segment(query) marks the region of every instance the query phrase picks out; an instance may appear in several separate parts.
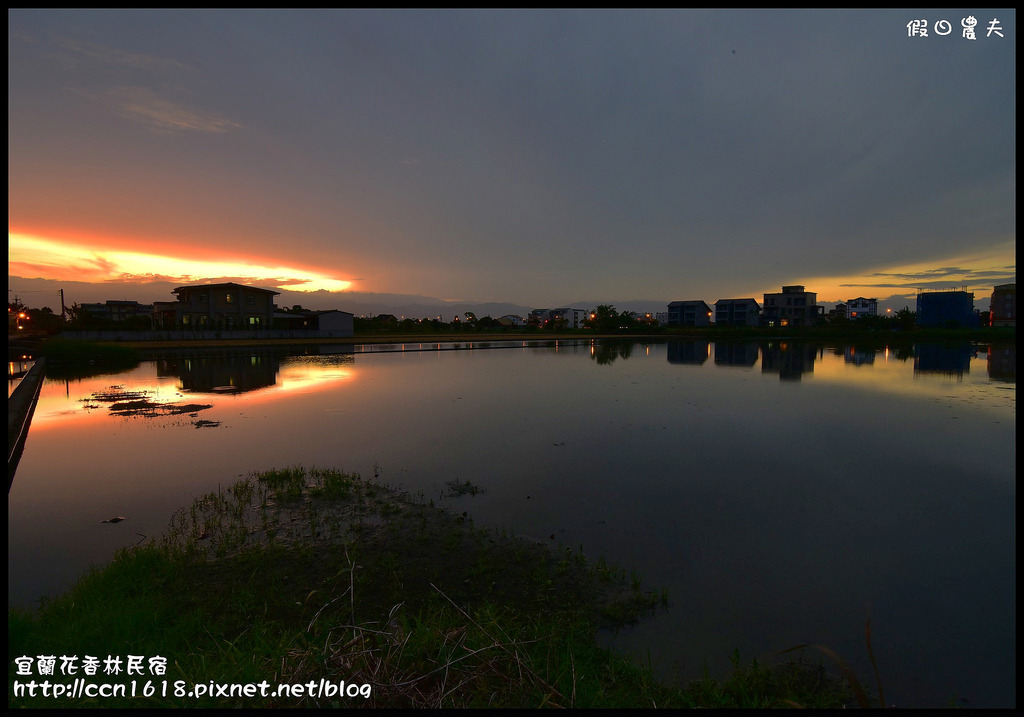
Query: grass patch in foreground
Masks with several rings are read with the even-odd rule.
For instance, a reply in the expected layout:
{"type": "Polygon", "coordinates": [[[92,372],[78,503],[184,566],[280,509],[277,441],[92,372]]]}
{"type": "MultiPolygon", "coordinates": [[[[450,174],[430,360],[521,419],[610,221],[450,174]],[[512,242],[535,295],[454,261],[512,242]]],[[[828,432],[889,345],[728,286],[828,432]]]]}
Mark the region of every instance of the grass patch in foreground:
{"type": "Polygon", "coordinates": [[[176,514],[164,539],[120,551],[108,566],[88,573],[71,592],[31,613],[9,610],[9,706],[22,707],[539,707],[841,706],[848,695],[821,667],[739,665],[728,681],[705,680],[681,690],[658,683],[650,672],[595,644],[598,627],[637,620],[666,604],[666,595],[643,590],[639,578],[601,563],[591,564],[580,551],[562,550],[476,528],[465,516],[451,515],[410,496],[342,471],[294,468],[266,472],[207,495],[176,514]],[[60,672],[61,655],[83,659],[87,654],[101,659],[100,673],[87,682],[126,685],[124,697],[66,698],[16,695],[14,680],[71,684],[60,672]],[[55,656],[55,677],[17,677],[15,657],[55,656]],[[102,661],[107,657],[144,656],[144,674],[105,676],[102,661]],[[318,685],[326,679],[335,694],[272,695],[279,685],[318,685]],[[148,659],[167,657],[166,675],[150,674],[148,659]],[[231,695],[192,694],[219,688],[231,695]],[[243,696],[247,684],[257,693],[243,696]]]}

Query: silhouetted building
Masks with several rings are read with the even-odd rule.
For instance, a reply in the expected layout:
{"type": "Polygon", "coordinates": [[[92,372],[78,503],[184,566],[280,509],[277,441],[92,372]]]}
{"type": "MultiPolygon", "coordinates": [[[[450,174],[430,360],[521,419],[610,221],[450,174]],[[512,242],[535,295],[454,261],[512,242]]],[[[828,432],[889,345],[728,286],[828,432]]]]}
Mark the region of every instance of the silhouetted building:
{"type": "Polygon", "coordinates": [[[503,326],[509,326],[522,327],[526,325],[526,319],[520,316],[509,314],[498,318],[496,321],[503,326]]]}
{"type": "Polygon", "coordinates": [[[761,306],[752,298],[742,298],[740,299],[721,299],[715,302],[715,325],[720,326],[758,326],[760,322],[761,306]]]}
{"type": "Polygon", "coordinates": [[[80,303],[79,308],[85,311],[91,318],[121,322],[129,319],[142,316],[148,318],[152,316],[154,304],[141,304],[137,301],[119,300],[108,300],[103,303],[80,303]]]}
{"type": "Polygon", "coordinates": [[[336,310],[294,310],[290,311],[278,311],[273,314],[273,328],[314,331],[318,331],[331,336],[352,336],[354,332],[354,317],[352,313],[336,310]]]}
{"type": "Polygon", "coordinates": [[[936,292],[922,292],[917,295],[917,325],[924,327],[963,327],[976,326],[978,322],[977,314],[974,309],[974,293],[962,290],[936,292]]]}
{"type": "Polygon", "coordinates": [[[712,313],[710,306],[701,300],[693,301],[674,301],[668,304],[668,325],[675,326],[709,327],[712,313]]]}
{"type": "Polygon", "coordinates": [[[845,319],[848,317],[847,312],[847,304],[843,303],[837,303],[835,307],[826,313],[826,319],[830,320],[839,319],[845,319]]]}
{"type": "Polygon", "coordinates": [[[765,293],[763,306],[762,325],[773,327],[789,327],[814,326],[818,317],[823,315],[823,307],[819,307],[816,302],[817,292],[807,292],[802,285],[782,286],[782,293],[765,293]]]}
{"type": "Polygon", "coordinates": [[[1015,327],[1015,319],[1016,315],[1015,306],[1016,302],[1015,283],[994,286],[990,302],[990,326],[1010,326],[1015,327]]]}
{"type": "Polygon", "coordinates": [[[175,302],[157,302],[154,306],[154,312],[158,326],[166,328],[201,329],[270,329],[273,323],[274,310],[273,297],[281,292],[229,282],[178,287],[172,291],[179,299],[175,302]]]}
{"type": "Polygon", "coordinates": [[[531,311],[529,321],[535,322],[542,328],[557,326],[564,328],[580,328],[589,317],[591,313],[583,309],[563,308],[554,309],[539,309],[531,311]]]}

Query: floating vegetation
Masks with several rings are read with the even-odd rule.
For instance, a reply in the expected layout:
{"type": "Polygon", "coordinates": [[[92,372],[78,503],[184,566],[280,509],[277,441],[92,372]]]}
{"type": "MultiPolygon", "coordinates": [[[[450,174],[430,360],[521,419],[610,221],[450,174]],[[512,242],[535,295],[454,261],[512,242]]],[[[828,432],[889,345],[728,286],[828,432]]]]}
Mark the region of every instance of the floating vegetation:
{"type": "Polygon", "coordinates": [[[102,402],[114,402],[130,400],[143,400],[148,398],[149,392],[145,391],[126,391],[120,386],[111,386],[107,392],[94,392],[89,399],[81,399],[84,401],[92,400],[102,402]]]}
{"type": "MultiPolygon", "coordinates": [[[[89,397],[80,400],[86,409],[98,408],[97,402],[110,404],[109,408],[112,415],[121,416],[138,416],[147,417],[170,416],[189,414],[195,415],[199,411],[212,408],[212,404],[179,404],[168,402],[160,402],[151,400],[149,391],[126,391],[120,386],[110,386],[107,391],[95,392],[89,397]]],[[[219,425],[219,422],[205,421],[203,425],[219,425]]]]}
{"type": "Polygon", "coordinates": [[[112,414],[122,416],[145,416],[149,417],[182,415],[183,414],[194,414],[199,411],[211,408],[213,404],[178,404],[154,402],[147,400],[133,401],[111,404],[110,409],[112,414]]]}
{"type": "Polygon", "coordinates": [[[221,421],[217,421],[201,419],[191,423],[197,428],[212,427],[216,427],[221,425],[221,421]]]}
{"type": "Polygon", "coordinates": [[[467,480],[461,482],[453,480],[446,482],[446,489],[442,494],[441,498],[452,498],[467,495],[475,496],[482,493],[486,492],[485,490],[467,480]]]}

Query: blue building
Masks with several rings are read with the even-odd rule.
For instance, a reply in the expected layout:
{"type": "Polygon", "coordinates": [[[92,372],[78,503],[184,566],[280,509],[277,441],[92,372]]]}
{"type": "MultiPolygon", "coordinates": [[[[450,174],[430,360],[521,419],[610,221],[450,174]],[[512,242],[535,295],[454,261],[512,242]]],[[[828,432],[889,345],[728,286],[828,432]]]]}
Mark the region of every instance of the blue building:
{"type": "Polygon", "coordinates": [[[919,293],[917,297],[917,325],[924,327],[965,327],[978,326],[978,316],[974,308],[974,293],[961,290],[959,291],[950,291],[919,293]]]}

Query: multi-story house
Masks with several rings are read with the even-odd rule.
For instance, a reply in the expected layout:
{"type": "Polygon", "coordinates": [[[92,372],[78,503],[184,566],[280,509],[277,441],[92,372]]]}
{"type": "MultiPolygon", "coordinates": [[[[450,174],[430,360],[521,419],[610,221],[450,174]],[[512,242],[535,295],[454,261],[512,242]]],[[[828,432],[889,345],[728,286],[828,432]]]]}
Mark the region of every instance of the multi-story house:
{"type": "Polygon", "coordinates": [[[668,326],[674,326],[708,327],[711,323],[712,310],[707,303],[701,300],[693,300],[689,301],[673,301],[668,304],[668,326]]]}
{"type": "Polygon", "coordinates": [[[782,293],[764,293],[764,311],[762,317],[762,324],[766,326],[791,327],[812,326],[816,323],[819,316],[823,316],[823,307],[819,307],[816,302],[817,296],[816,292],[807,292],[803,285],[782,286],[782,293]]]}
{"type": "Polygon", "coordinates": [[[869,298],[860,297],[847,300],[847,317],[854,320],[868,316],[877,316],[878,312],[878,302],[876,298],[869,298]]]}
{"type": "Polygon", "coordinates": [[[281,292],[229,282],[224,283],[184,286],[175,288],[172,293],[177,295],[177,302],[156,302],[154,309],[158,324],[165,328],[202,329],[270,329],[273,323],[274,309],[274,297],[281,292]]]}
{"type": "Polygon", "coordinates": [[[1015,327],[1016,312],[1015,307],[1016,302],[1015,283],[994,286],[990,302],[990,326],[1010,326],[1015,327]]]}
{"type": "Polygon", "coordinates": [[[543,329],[553,325],[562,328],[581,328],[591,313],[583,309],[565,308],[557,308],[555,309],[538,309],[530,312],[530,322],[535,322],[543,329]]]}
{"type": "Polygon", "coordinates": [[[974,309],[974,293],[962,290],[923,292],[917,295],[917,325],[927,327],[962,327],[977,326],[978,317],[974,309]]]}
{"type": "Polygon", "coordinates": [[[743,298],[741,299],[721,299],[715,302],[715,326],[758,326],[760,321],[761,306],[752,298],[743,298]]]}
{"type": "Polygon", "coordinates": [[[826,319],[831,320],[848,318],[847,309],[847,304],[843,303],[837,303],[834,308],[826,312],[826,319]]]}

